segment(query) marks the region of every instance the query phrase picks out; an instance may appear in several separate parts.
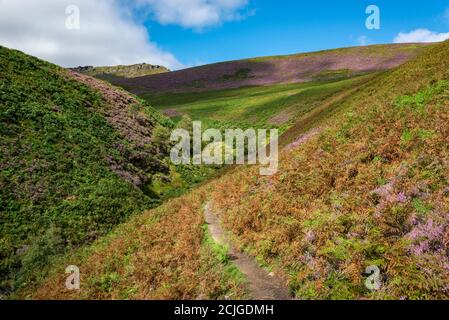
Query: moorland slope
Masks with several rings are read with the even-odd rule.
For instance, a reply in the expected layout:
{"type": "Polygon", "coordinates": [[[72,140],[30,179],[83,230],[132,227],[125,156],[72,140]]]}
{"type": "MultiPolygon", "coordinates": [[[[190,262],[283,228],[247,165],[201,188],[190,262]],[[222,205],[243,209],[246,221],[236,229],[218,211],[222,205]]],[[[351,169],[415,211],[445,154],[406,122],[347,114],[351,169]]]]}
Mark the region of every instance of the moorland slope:
{"type": "Polygon", "coordinates": [[[136,217],[90,247],[71,254],[54,266],[52,274],[37,287],[23,291],[23,296],[35,298],[110,298],[153,299],[238,298],[245,297],[244,285],[222,248],[214,248],[205,227],[204,204],[211,200],[234,244],[288,284],[291,296],[303,299],[447,299],[449,272],[448,260],[449,228],[449,104],[449,41],[425,49],[418,57],[396,69],[381,74],[359,89],[332,102],[338,105],[332,115],[319,120],[320,129],[298,139],[296,144],[282,152],[278,174],[270,177],[259,177],[257,167],[241,167],[181,197],[136,217]],[[64,269],[69,264],[78,264],[83,275],[82,291],[66,291],[64,269]],[[380,269],[380,289],[373,291],[366,286],[366,269],[370,265],[380,269]]]}
{"type": "Polygon", "coordinates": [[[153,177],[157,175],[169,175],[170,168],[166,160],[168,146],[166,134],[173,123],[153,109],[145,102],[104,82],[67,70],[7,48],[0,47],[0,272],[0,294],[8,293],[39,277],[41,271],[45,269],[52,257],[91,242],[133,214],[155,206],[160,203],[159,197],[152,189],[153,177]]]}
{"type": "Polygon", "coordinates": [[[377,71],[384,71],[396,67],[418,55],[427,44],[391,44],[389,45],[381,45],[347,48],[285,56],[266,57],[218,63],[166,73],[129,79],[123,79],[113,83],[116,84],[135,94],[153,94],[189,92],[196,92],[237,88],[249,86],[263,86],[268,85],[307,82],[321,80],[334,80],[377,71]]]}

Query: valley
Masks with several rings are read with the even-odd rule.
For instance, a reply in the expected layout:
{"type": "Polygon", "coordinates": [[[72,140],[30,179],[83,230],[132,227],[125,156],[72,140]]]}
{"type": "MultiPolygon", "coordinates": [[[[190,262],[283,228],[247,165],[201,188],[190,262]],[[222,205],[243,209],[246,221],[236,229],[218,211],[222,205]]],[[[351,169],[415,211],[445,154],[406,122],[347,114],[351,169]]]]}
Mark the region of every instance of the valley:
{"type": "Polygon", "coordinates": [[[0,46],[1,74],[1,209],[1,295],[29,299],[254,299],[280,293],[273,298],[313,299],[446,299],[449,274],[447,259],[449,197],[448,146],[449,42],[427,45],[393,45],[342,49],[283,57],[257,58],[141,77],[105,81],[71,71],[0,46]],[[169,134],[176,128],[187,128],[198,119],[207,128],[278,128],[282,134],[278,173],[261,177],[258,166],[207,167],[176,166],[169,162],[169,134]],[[82,275],[81,290],[66,290],[66,265],[77,265],[82,275]],[[366,287],[364,271],[369,266],[378,266],[382,277],[381,290],[373,291],[366,287]],[[273,279],[267,292],[260,292],[254,284],[261,279],[273,279]]]}

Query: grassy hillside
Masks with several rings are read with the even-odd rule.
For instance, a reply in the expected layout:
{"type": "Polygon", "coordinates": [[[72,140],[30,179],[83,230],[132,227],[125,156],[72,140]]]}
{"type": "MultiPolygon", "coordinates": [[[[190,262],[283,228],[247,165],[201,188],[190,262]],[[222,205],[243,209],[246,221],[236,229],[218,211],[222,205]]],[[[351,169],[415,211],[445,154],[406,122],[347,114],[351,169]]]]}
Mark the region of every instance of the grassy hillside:
{"type": "Polygon", "coordinates": [[[221,210],[224,223],[234,235],[241,248],[254,256],[263,264],[288,276],[291,294],[303,299],[356,299],[362,298],[403,299],[447,299],[449,295],[447,284],[449,278],[448,251],[449,235],[449,126],[449,41],[428,50],[417,59],[376,79],[368,86],[343,100],[322,134],[313,137],[298,148],[284,153],[281,158],[279,173],[271,178],[255,178],[256,170],[243,170],[231,176],[226,176],[214,185],[214,201],[221,210]],[[381,290],[372,292],[365,287],[365,268],[371,265],[379,266],[382,278],[381,290]]]}
{"type": "Polygon", "coordinates": [[[170,201],[158,208],[132,218],[130,222],[120,226],[109,235],[100,239],[94,245],[70,254],[56,263],[50,277],[39,287],[30,287],[20,293],[22,298],[54,299],[221,299],[229,298],[238,299],[247,297],[244,279],[231,263],[226,253],[227,249],[214,244],[207,234],[202,214],[203,204],[207,199],[207,188],[203,187],[192,193],[170,201]],[[79,266],[82,279],[82,290],[78,291],[65,290],[65,279],[67,275],[63,272],[69,263],[79,266]]]}
{"type": "Polygon", "coordinates": [[[281,133],[287,132],[282,141],[285,145],[299,134],[305,132],[300,128],[308,128],[307,123],[313,124],[321,118],[326,118],[331,109],[326,107],[335,96],[345,94],[369,81],[383,71],[397,66],[418,54],[426,46],[414,44],[406,45],[387,45],[347,48],[287,56],[266,57],[211,65],[174,72],[159,76],[137,78],[125,85],[127,89],[137,93],[159,110],[176,121],[186,115],[195,120],[201,120],[204,127],[224,128],[235,127],[246,128],[250,127],[269,128],[279,128],[281,133]],[[307,115],[308,119],[297,125],[298,119],[307,115]],[[193,79],[194,85],[186,85],[187,79],[193,79]],[[313,115],[309,112],[320,106],[313,115]]]}
{"type": "Polygon", "coordinates": [[[363,298],[402,299],[448,299],[449,187],[449,126],[449,41],[426,49],[422,55],[397,69],[378,76],[363,87],[329,102],[333,112],[320,119],[321,133],[302,140],[302,144],[281,154],[279,174],[271,177],[260,177],[256,167],[239,168],[193,192],[151,211],[120,227],[112,234],[88,249],[76,252],[54,264],[53,273],[35,290],[34,286],[22,292],[23,296],[35,298],[215,298],[230,294],[235,298],[244,297],[240,283],[225,261],[216,259],[214,252],[207,251],[203,241],[208,236],[204,231],[203,204],[211,199],[219,211],[224,224],[240,248],[256,258],[265,267],[286,277],[292,296],[304,299],[359,299],[363,298]],[[82,291],[66,291],[64,269],[69,264],[79,265],[82,275],[82,291]],[[365,268],[372,265],[379,266],[383,283],[379,291],[370,291],[365,286],[365,268]]]}
{"type": "Polygon", "coordinates": [[[250,86],[263,86],[267,85],[341,79],[372,72],[389,70],[415,57],[425,48],[426,44],[393,44],[362,47],[347,48],[286,56],[267,57],[219,63],[149,76],[130,79],[123,79],[115,83],[138,95],[145,94],[180,93],[232,89],[250,86]]]}
{"type": "Polygon", "coordinates": [[[168,148],[166,132],[173,124],[145,103],[100,81],[74,73],[15,51],[0,47],[0,262],[0,295],[10,292],[39,277],[53,257],[92,241],[108,232],[111,228],[134,214],[154,206],[160,202],[159,197],[152,190],[153,177],[170,174],[166,157],[168,148]]]}
{"type": "Polygon", "coordinates": [[[306,114],[337,93],[357,86],[368,81],[376,74],[372,74],[343,80],[325,81],[267,86],[249,87],[197,93],[187,93],[152,95],[141,95],[144,99],[151,103],[154,107],[175,120],[185,114],[194,119],[202,120],[205,127],[221,128],[226,127],[238,127],[242,128],[253,127],[267,128],[272,127],[280,128],[282,132],[291,126],[298,118],[306,114]]]}

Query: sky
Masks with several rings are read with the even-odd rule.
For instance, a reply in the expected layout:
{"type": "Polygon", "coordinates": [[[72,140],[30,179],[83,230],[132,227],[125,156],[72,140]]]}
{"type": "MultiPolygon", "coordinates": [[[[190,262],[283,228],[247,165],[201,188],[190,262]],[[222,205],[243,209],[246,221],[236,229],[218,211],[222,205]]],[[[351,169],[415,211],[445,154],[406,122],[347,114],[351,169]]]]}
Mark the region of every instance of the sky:
{"type": "Polygon", "coordinates": [[[144,62],[163,65],[173,69],[178,69],[215,62],[262,56],[280,55],[350,46],[400,42],[427,42],[442,41],[449,38],[449,0],[418,1],[414,0],[320,0],[312,1],[290,0],[70,0],[0,0],[0,45],[20,50],[63,66],[130,64],[144,62]],[[369,5],[375,5],[379,10],[379,29],[367,29],[366,21],[372,13],[365,13],[369,5]]]}

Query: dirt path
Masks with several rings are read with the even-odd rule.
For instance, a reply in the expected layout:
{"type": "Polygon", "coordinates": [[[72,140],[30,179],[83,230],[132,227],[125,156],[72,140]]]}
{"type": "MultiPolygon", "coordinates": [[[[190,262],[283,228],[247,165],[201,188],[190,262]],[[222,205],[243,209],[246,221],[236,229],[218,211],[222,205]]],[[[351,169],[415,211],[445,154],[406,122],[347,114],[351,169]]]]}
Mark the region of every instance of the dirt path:
{"type": "Polygon", "coordinates": [[[213,204],[210,200],[205,207],[205,220],[208,225],[210,234],[215,242],[228,247],[231,260],[247,278],[249,286],[251,298],[255,300],[286,300],[290,299],[287,288],[283,285],[283,281],[277,277],[268,273],[260,267],[257,264],[254,259],[235,249],[227,235],[223,230],[219,219],[213,209],[213,204]]]}
{"type": "Polygon", "coordinates": [[[289,144],[283,148],[283,151],[288,151],[296,148],[302,144],[305,143],[315,136],[322,132],[322,129],[320,128],[314,128],[308,132],[299,136],[297,140],[289,144]]]}
{"type": "Polygon", "coordinates": [[[298,119],[281,137],[280,140],[281,147],[289,146],[291,149],[291,144],[295,142],[301,135],[306,133],[311,130],[315,127],[322,125],[320,118],[326,118],[325,115],[330,114],[335,111],[334,109],[338,106],[337,103],[342,101],[346,98],[350,96],[365,86],[370,83],[373,78],[369,78],[359,85],[357,87],[345,90],[330,97],[324,101],[318,106],[298,119]]]}

